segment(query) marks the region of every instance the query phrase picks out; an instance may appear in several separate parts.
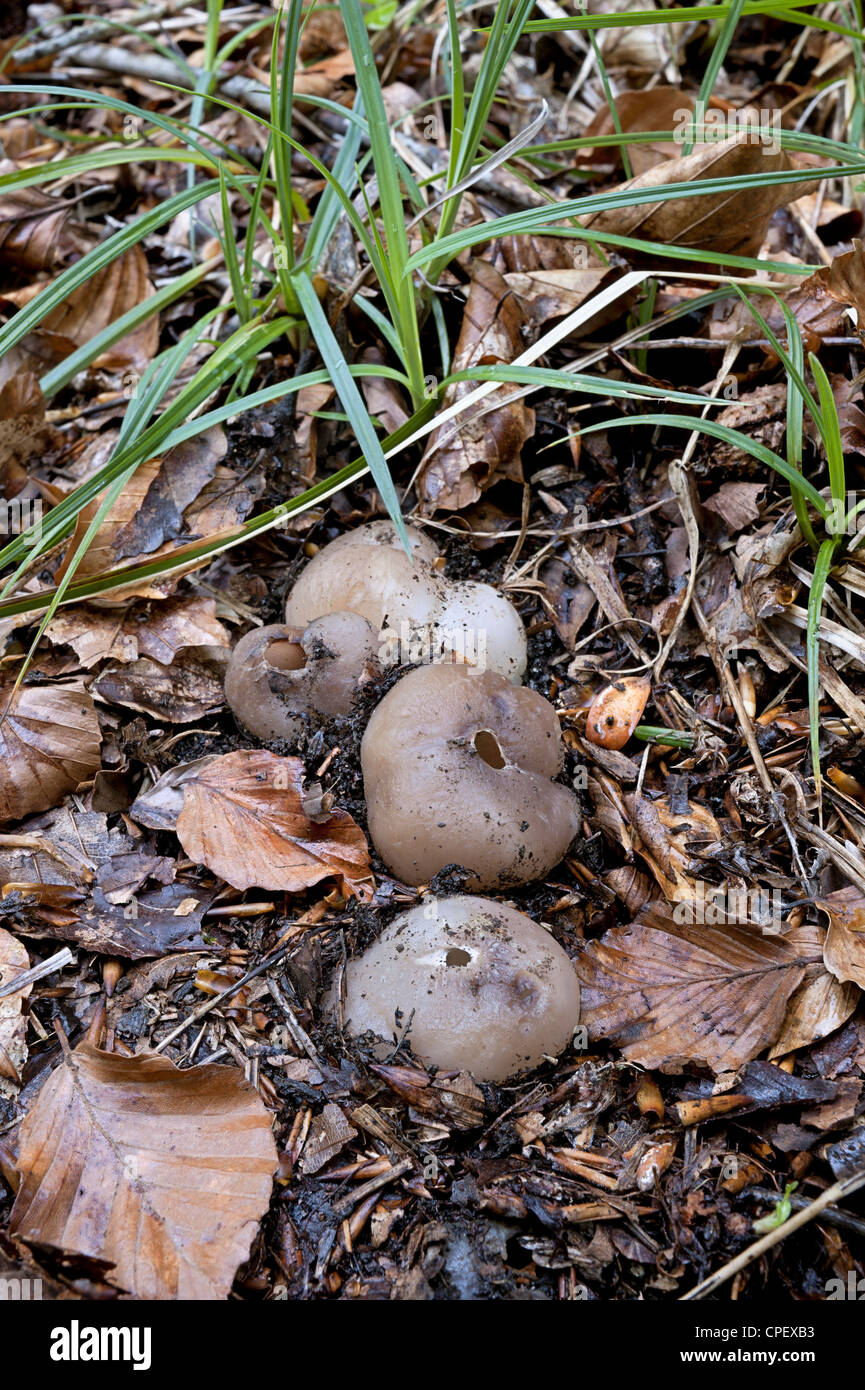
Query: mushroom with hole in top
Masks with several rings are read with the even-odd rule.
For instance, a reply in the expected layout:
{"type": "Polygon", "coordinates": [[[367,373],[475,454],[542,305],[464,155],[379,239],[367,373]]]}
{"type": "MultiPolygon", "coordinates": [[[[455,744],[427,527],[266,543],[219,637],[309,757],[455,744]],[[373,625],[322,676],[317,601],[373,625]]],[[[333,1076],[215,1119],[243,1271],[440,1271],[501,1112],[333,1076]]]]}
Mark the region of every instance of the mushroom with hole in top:
{"type": "Polygon", "coordinates": [[[346,1030],[356,1038],[369,1034],[382,1042],[372,1044],[380,1057],[390,1056],[397,1041],[405,1041],[421,1062],[446,1070],[468,1070],[478,1081],[504,1081],[561,1054],[569,1044],[580,1017],[580,987],[572,962],[548,931],[521,912],[505,905],[470,895],[435,898],[399,916],[361,956],[347,963],[342,1011],[346,1030]]]}
{"type": "Polygon", "coordinates": [[[552,780],[561,771],[563,751],[558,718],[552,705],[534,690],[513,685],[493,671],[476,672],[464,666],[436,665],[417,668],[398,681],[373,712],[360,747],[370,836],[387,867],[406,884],[422,885],[447,865],[459,864],[472,871],[470,889],[505,887],[544,877],[562,860],[581,825],[580,805],[572,790],[552,780]]]}
{"type": "Polygon", "coordinates": [[[294,739],[300,736],[312,717],[348,715],[366,674],[375,670],[377,638],[366,619],[353,612],[334,612],[316,619],[302,629],[279,623],[250,631],[237,643],[230,657],[225,678],[226,700],[240,723],[261,740],[294,739]]]}

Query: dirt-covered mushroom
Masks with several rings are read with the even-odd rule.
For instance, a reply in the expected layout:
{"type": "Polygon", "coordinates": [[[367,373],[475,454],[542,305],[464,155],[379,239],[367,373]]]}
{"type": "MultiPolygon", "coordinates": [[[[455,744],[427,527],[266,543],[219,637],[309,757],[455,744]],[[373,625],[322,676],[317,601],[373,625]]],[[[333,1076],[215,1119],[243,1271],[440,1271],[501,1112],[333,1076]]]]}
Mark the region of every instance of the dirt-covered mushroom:
{"type": "Polygon", "coordinates": [[[459,863],[475,873],[468,887],[505,887],[543,877],[562,859],[580,826],[579,804],[572,790],[552,780],[561,769],[563,752],[557,715],[547,700],[531,689],[515,686],[493,671],[480,673],[463,666],[436,665],[417,668],[398,681],[373,712],[362,741],[361,758],[370,834],[385,863],[404,883],[422,885],[448,864],[459,863]]]}
{"type": "Polygon", "coordinates": [[[365,671],[374,666],[379,641],[368,622],[356,612],[332,612],[309,623],[304,629],[279,623],[250,631],[237,643],[230,657],[225,678],[225,697],[237,719],[255,736],[264,740],[297,738],[312,715],[331,716],[349,714],[365,671]]]}
{"type": "Polygon", "coordinates": [[[285,618],[290,625],[303,626],[322,614],[346,608],[365,617],[380,636],[380,658],[385,666],[401,662],[447,659],[450,655],[471,665],[487,666],[518,683],[526,667],[526,635],[520,616],[508,599],[492,586],[478,581],[449,581],[438,569],[438,552],[432,541],[413,528],[407,528],[412,552],[410,560],[391,522],[373,522],[339,536],[316,554],[298,578],[287,600],[285,618]]]}
{"type": "Polygon", "coordinates": [[[347,964],[343,1013],[346,1029],[355,1037],[370,1033],[384,1040],[388,1053],[403,1035],[414,1053],[425,1063],[445,1070],[466,1069],[481,1081],[501,1081],[538,1065],[545,1056],[557,1057],[568,1045],[579,1020],[580,996],[578,979],[568,956],[544,928],[513,908],[478,897],[462,895],[432,900],[399,916],[363,954],[347,964]]]}

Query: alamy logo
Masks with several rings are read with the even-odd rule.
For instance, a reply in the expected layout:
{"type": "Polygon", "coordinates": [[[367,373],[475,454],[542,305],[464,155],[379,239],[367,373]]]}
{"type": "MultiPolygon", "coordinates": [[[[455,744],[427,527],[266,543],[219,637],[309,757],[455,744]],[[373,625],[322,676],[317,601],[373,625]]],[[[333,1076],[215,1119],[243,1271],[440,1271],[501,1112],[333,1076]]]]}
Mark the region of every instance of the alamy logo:
{"type": "Polygon", "coordinates": [[[42,501],[16,498],[11,500],[0,497],[0,535],[21,534],[27,532],[32,532],[27,538],[28,544],[33,545],[41,538],[42,508],[42,501]]]}
{"type": "Polygon", "coordinates": [[[73,1320],[69,1327],[55,1327],[51,1333],[50,1359],[59,1362],[94,1361],[131,1362],[134,1370],[148,1370],[151,1365],[151,1348],[152,1332],[150,1328],[104,1327],[81,1326],[77,1320],[73,1320]]]}
{"type": "Polygon", "coordinates": [[[38,1301],[42,1299],[42,1280],[38,1278],[20,1277],[15,1276],[11,1277],[0,1278],[0,1301],[38,1301]]]}
{"type": "Polygon", "coordinates": [[[673,919],[679,924],[719,926],[734,925],[757,927],[766,935],[776,935],[782,932],[787,912],[786,900],[780,892],[762,889],[726,888],[696,880],[694,898],[677,903],[673,911],[673,919]]]}
{"type": "Polygon", "coordinates": [[[487,633],[485,629],[459,625],[452,627],[431,623],[416,625],[403,620],[398,627],[383,627],[380,632],[379,662],[384,666],[411,664],[462,664],[482,673],[487,667],[487,633]]]}
{"type": "Polygon", "coordinates": [[[780,111],[745,107],[734,111],[705,106],[705,102],[697,101],[694,110],[680,109],[674,113],[673,138],[677,144],[716,143],[737,136],[746,143],[762,145],[767,153],[778,153],[781,148],[779,136],[783,128],[780,111]]]}
{"type": "Polygon", "coordinates": [[[828,1280],[825,1285],[827,1301],[865,1301],[865,1278],[857,1278],[855,1271],[849,1271],[845,1280],[840,1277],[828,1280]]]}

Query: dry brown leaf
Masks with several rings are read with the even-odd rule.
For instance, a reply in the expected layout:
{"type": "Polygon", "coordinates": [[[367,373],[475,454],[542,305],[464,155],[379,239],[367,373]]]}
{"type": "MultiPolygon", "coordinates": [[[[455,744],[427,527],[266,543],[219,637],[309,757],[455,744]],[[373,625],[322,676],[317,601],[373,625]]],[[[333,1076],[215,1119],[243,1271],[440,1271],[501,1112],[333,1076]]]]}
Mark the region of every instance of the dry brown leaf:
{"type": "Polygon", "coordinates": [[[419,1069],[402,1066],[371,1065],[370,1069],[385,1080],[392,1090],[405,1099],[425,1122],[443,1124],[459,1130],[466,1130],[480,1126],[483,1122],[485,1110],[484,1095],[468,1072],[451,1073],[439,1072],[434,1078],[419,1069]]]}
{"type": "Polygon", "coordinates": [[[865,990],[865,896],[856,888],[849,886],[832,893],[818,901],[817,906],[829,917],[829,928],[825,943],[824,958],[827,969],[841,982],[850,981],[865,990]]]}
{"type": "MultiPolygon", "coordinates": [[[[694,902],[703,886],[690,867],[695,857],[694,851],[702,845],[719,844],[722,830],[708,807],[696,801],[691,802],[687,814],[676,814],[671,810],[669,797],[665,795],[653,801],[641,796],[628,797],[628,807],[640,840],[636,847],[647,864],[668,902],[688,904],[694,902]]],[[[731,882],[728,887],[740,888],[743,884],[731,882]]]]}
{"type": "Polygon", "coordinates": [[[224,703],[224,675],[229,649],[222,647],[187,648],[169,665],[163,665],[145,656],[129,665],[106,669],[94,682],[93,689],[103,700],[176,724],[193,723],[220,709],[224,703]]]}
{"type": "MultiPolygon", "coordinates": [[[[40,332],[59,334],[79,347],[90,341],[101,331],[154,293],[149,277],[146,257],[140,245],[135,245],[98,272],[46,314],[40,325],[40,332]]],[[[98,359],[94,365],[128,369],[136,373],[142,372],[157,351],[159,334],[158,318],[154,315],[132,333],[125,336],[98,359]]]]}
{"type": "Polygon", "coordinates": [[[609,267],[601,265],[578,268],[509,273],[504,277],[508,286],[516,296],[529,319],[538,326],[572,312],[596,290],[609,273],[609,267]]]}
{"type": "MultiPolygon", "coordinates": [[[[20,372],[7,380],[0,389],[0,481],[6,501],[18,496],[28,481],[24,466],[36,453],[41,456],[61,438],[59,432],[45,422],[45,402],[36,375],[31,372],[20,372]]],[[[37,496],[36,487],[31,485],[28,496],[37,496]]]]}
{"type": "Polygon", "coordinates": [[[761,514],[758,500],[765,491],[767,482],[749,483],[736,480],[723,483],[715,494],[708,498],[703,504],[706,509],[715,513],[725,522],[731,533],[737,533],[761,514]]]}
{"type": "MultiPolygon", "coordinates": [[[[612,26],[598,31],[598,44],[607,67],[634,69],[654,74],[661,72],[676,52],[686,30],[684,24],[662,24],[656,25],[630,25],[612,26]]],[[[602,0],[594,0],[589,7],[590,13],[622,14],[632,10],[653,10],[661,7],[653,0],[602,0]]]]}
{"type": "MultiPolygon", "coordinates": [[[[477,501],[483,490],[502,478],[522,481],[521,448],[534,432],[535,414],[521,399],[491,410],[496,400],[513,393],[512,386],[501,387],[460,418],[458,431],[451,423],[434,432],[423,458],[417,486],[422,510],[429,513],[437,509],[458,510],[477,501]]],[[[525,346],[522,337],[524,318],[516,299],[503,277],[489,262],[477,260],[472,263],[472,279],[452,368],[458,372],[479,364],[511,363],[525,346]]],[[[445,390],[443,409],[469,394],[477,383],[459,382],[445,390]]]]}
{"type": "MultiPolygon", "coordinates": [[[[713,252],[755,256],[763,242],[773,213],[803,193],[802,183],[770,185],[608,209],[585,218],[586,228],[713,252]]],[[[785,150],[773,151],[740,135],[716,144],[701,146],[685,158],[666,161],[620,186],[621,190],[661,188],[668,184],[789,170],[794,167],[785,150]]]]}
{"type": "MultiPolygon", "coordinates": [[[[23,1000],[30,994],[32,986],[28,985],[18,992],[0,996],[0,1095],[4,1094],[9,1081],[20,1081],[21,1072],[27,1056],[26,1037],[26,1020],[22,1013],[23,1000]]],[[[24,945],[5,929],[0,928],[0,986],[7,986],[29,968],[29,957],[24,945]]]]}
{"type": "Polygon", "coordinates": [[[348,813],[335,808],[323,818],[313,819],[306,813],[303,783],[304,768],[301,759],[279,757],[266,749],[244,750],[217,757],[201,766],[183,784],[183,805],[177,820],[177,834],[187,855],[241,891],[253,886],[296,893],[329,876],[337,876],[349,894],[364,897],[372,893],[368,847],[362,831],[348,813]]]}
{"type": "Polygon", "coordinates": [[[10,690],[0,691],[0,709],[8,711],[0,726],[0,822],[20,819],[28,814],[57,805],[66,794],[93,776],[100,765],[101,736],[92,698],[80,684],[62,686],[27,686],[20,688],[9,704],[10,690]]]}
{"type": "MultiPolygon", "coordinates": [[[[692,116],[696,105],[694,97],[677,87],[660,85],[647,90],[630,90],[619,92],[614,102],[621,130],[625,133],[660,131],[674,131],[683,125],[683,111],[692,116]]],[[[627,146],[633,175],[637,178],[650,168],[667,160],[680,158],[683,145],[668,140],[627,146]]],[[[603,104],[585,131],[586,137],[613,135],[617,130],[609,105],[603,104]]],[[[621,158],[616,148],[602,147],[590,153],[588,162],[605,164],[621,158]]],[[[730,110],[729,104],[710,97],[706,107],[711,110],[730,110]]]]}
{"type": "Polygon", "coordinates": [[[767,1055],[771,1060],[824,1038],[841,1026],[855,1011],[861,993],[854,983],[841,983],[827,970],[823,959],[827,932],[818,924],[804,924],[791,930],[783,939],[796,950],[806,967],[805,978],[789,1001],[781,1033],[767,1055]]]}
{"type": "MultiPolygon", "coordinates": [[[[140,466],[96,532],[75,573],[80,580],[125,563],[173,550],[176,538],[206,534],[200,515],[195,517],[194,531],[188,524],[186,514],[201,497],[202,492],[214,478],[228,446],[223,432],[218,426],[180,444],[162,458],[149,459],[140,466]]],[[[177,573],[166,581],[158,581],[156,587],[145,581],[141,587],[118,591],[99,600],[99,605],[114,606],[136,596],[163,598],[178,581],[177,573]]],[[[101,499],[96,499],[79,513],[75,530],[54,579],[62,579],[98,509],[101,499]]]]}
{"type": "Polygon", "coordinates": [[[149,656],[164,666],[170,665],[179,652],[189,647],[229,645],[228,631],[215,616],[215,599],[199,596],[184,596],[157,606],[148,614],[139,607],[122,614],[92,608],[87,605],[76,605],[58,612],[46,629],[46,637],[56,645],[69,645],[85,670],[106,659],[127,663],[136,661],[139,656],[149,656]]]}
{"type": "MultiPolygon", "coordinates": [[[[409,418],[409,413],[406,409],[403,396],[397,384],[393,380],[383,377],[362,377],[360,383],[365,402],[370,416],[380,421],[387,435],[395,433],[409,418]]],[[[385,360],[384,354],[376,345],[365,349],[361,355],[361,362],[372,364],[382,364],[385,360]]]]}
{"type": "MultiPolygon", "coordinates": [[[[64,260],[79,244],[66,226],[73,205],[62,198],[51,196],[34,187],[7,191],[0,198],[0,264],[27,272],[50,270],[64,260]]],[[[13,161],[5,160],[0,163],[0,174],[17,172],[13,161]]]]}
{"type": "Polygon", "coordinates": [[[328,1102],[323,1108],[322,1112],[313,1119],[300,1161],[301,1172],[306,1176],[316,1173],[339,1152],[353,1138],[357,1136],[357,1130],[349,1123],[340,1107],[332,1102],[328,1102]]]}
{"type": "MultiPolygon", "coordinates": [[[[0,835],[0,884],[4,900],[14,891],[27,901],[27,911],[19,928],[22,933],[74,942],[84,950],[131,958],[161,955],[172,949],[202,949],[206,945],[201,932],[203,916],[213,904],[214,889],[202,887],[195,876],[177,880],[175,860],[157,854],[146,838],[135,838],[108,824],[107,815],[64,806],[19,824],[14,834],[0,835]]],[[[212,925],[206,933],[212,946],[214,939],[212,925]]]]}
{"type": "Polygon", "coordinates": [[[787,1003],[804,978],[805,968],[795,951],[781,940],[742,928],[681,925],[648,908],[632,925],[611,929],[599,940],[590,942],[574,963],[582,986],[583,1016],[591,1037],[608,1037],[620,1047],[625,1058],[652,1070],[680,1071],[686,1062],[699,1062],[718,1072],[738,1069],[775,1041],[783,1025],[787,1003]]]}
{"type": "Polygon", "coordinates": [[[208,1064],[182,1071],[160,1055],[143,1053],[129,1059],[82,1044],[73,1051],[65,1048],[61,1062],[45,1084],[22,1124],[19,1161],[21,1177],[10,1226],[24,1242],[107,1263],[110,1284],[138,1299],[224,1300],[268,1205],[277,1158],[270,1117],[257,1093],[234,1068],[208,1064]]]}
{"type": "MultiPolygon", "coordinates": [[[[835,257],[829,265],[820,268],[786,296],[787,302],[816,351],[821,337],[835,333],[852,322],[861,339],[865,342],[865,244],[856,238],[850,251],[835,257]]],[[[774,317],[782,327],[782,315],[776,307],[774,317]]]]}

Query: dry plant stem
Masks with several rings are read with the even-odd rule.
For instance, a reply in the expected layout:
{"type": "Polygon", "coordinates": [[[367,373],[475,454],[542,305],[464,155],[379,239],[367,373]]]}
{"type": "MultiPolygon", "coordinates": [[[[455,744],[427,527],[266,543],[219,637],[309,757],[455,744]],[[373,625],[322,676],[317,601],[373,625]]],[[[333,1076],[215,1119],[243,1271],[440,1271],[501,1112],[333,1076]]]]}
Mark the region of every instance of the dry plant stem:
{"type": "Polygon", "coordinates": [[[0,999],[24,990],[31,984],[75,961],[69,948],[65,947],[39,964],[29,969],[0,987],[0,999]]]}
{"type": "Polygon", "coordinates": [[[865,893],[865,875],[861,865],[839,840],[821,828],[814,825],[800,817],[797,821],[797,828],[804,837],[816,846],[828,852],[836,864],[861,891],[865,893]]]}
{"type": "Polygon", "coordinates": [[[793,861],[806,896],[811,897],[811,890],[799,852],[798,845],[756,739],[752,722],[744,706],[737,682],[734,678],[730,667],[721,650],[715,630],[708,622],[698,601],[693,598],[691,606],[703,634],[706,645],[730,702],[735,710],[737,718],[758,775],[775,808],[791,847],[793,861]]]}
{"type": "Polygon", "coordinates": [[[287,942],[254,968],[237,980],[232,982],[218,994],[197,1008],[156,1046],[155,1051],[162,1052],[167,1046],[201,1018],[206,1015],[249,982],[260,975],[283,959],[294,942],[287,942]]]}
{"type": "MultiPolygon", "coordinates": [[[[86,25],[71,26],[61,34],[18,49],[14,56],[18,64],[29,64],[69,49],[77,49],[91,40],[117,34],[114,26],[99,21],[86,25]]],[[[138,28],[151,21],[161,19],[187,7],[187,0],[167,0],[163,4],[123,15],[123,22],[138,28]]]]}
{"type": "Polygon", "coordinates": [[[301,1048],[315,1065],[320,1067],[324,1065],[311,1039],[299,1022],[278,984],[273,979],[269,979],[267,983],[272,997],[287,1019],[289,1030],[296,1045],[301,1048]]]}
{"type": "Polygon", "coordinates": [[[651,667],[653,661],[628,630],[628,626],[635,623],[620,595],[599,565],[577,537],[568,541],[568,549],[573,567],[578,577],[591,589],[606,617],[614,624],[623,624],[623,638],[633,655],[647,668],[651,667]]]}
{"type": "Polygon", "coordinates": [[[801,1228],[827,1208],[865,1186],[865,1171],[861,1171],[832,1185],[804,1208],[778,1227],[757,1241],[688,1293],[678,1301],[691,1301],[703,1299],[716,1290],[736,1274],[777,1244],[793,1231],[801,1228]]]}
{"type": "MultiPolygon", "coordinates": [[[[686,467],[699,439],[699,431],[695,430],[689,437],[680,459],[671,462],[668,472],[668,480],[677,500],[687,534],[689,549],[689,573],[685,595],[678,609],[673,625],[656,660],[653,673],[656,681],[660,679],[666,661],[675,644],[692,601],[697,574],[700,535],[698,521],[699,503],[694,482],[686,467]]],[[[727,348],[710,393],[710,399],[715,399],[739,352],[739,345],[735,341],[727,348]]],[[[705,418],[709,407],[708,402],[701,412],[701,418],[705,418]]]]}
{"type": "Polygon", "coordinates": [[[413,1160],[408,1158],[402,1160],[384,1172],[372,1178],[358,1188],[350,1192],[333,1203],[333,1213],[338,1216],[344,1215],[373,1193],[388,1185],[397,1178],[402,1176],[413,1167],[413,1160]]]}

